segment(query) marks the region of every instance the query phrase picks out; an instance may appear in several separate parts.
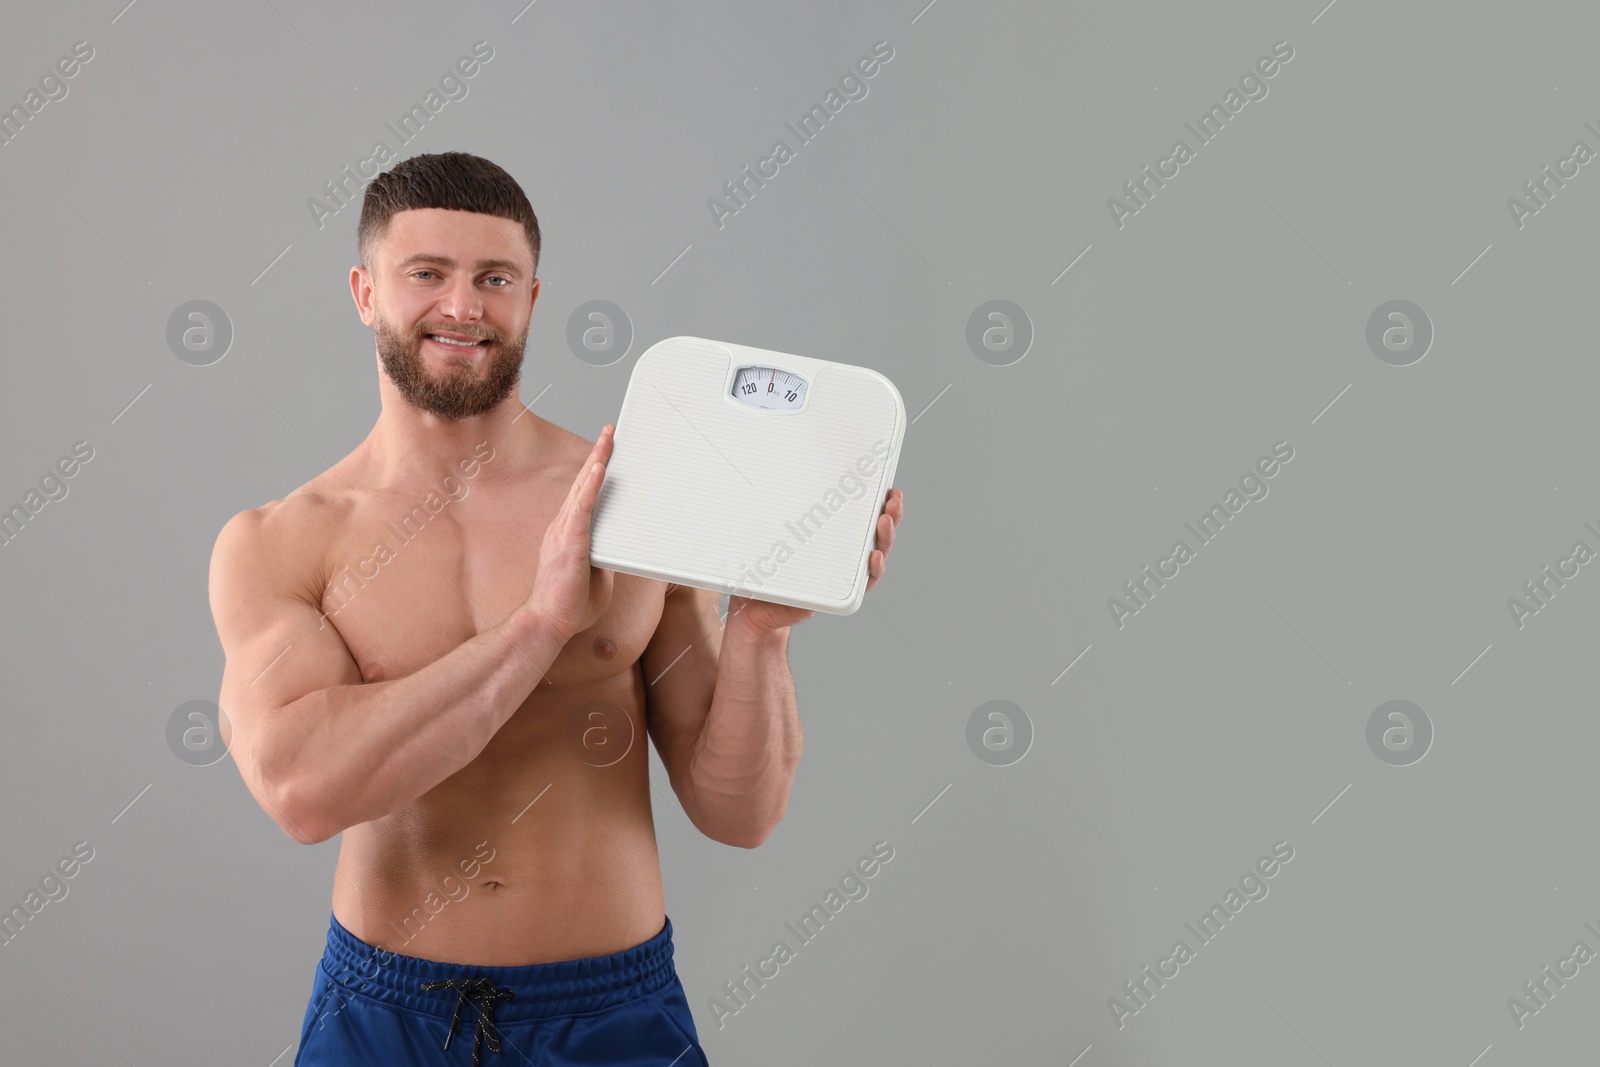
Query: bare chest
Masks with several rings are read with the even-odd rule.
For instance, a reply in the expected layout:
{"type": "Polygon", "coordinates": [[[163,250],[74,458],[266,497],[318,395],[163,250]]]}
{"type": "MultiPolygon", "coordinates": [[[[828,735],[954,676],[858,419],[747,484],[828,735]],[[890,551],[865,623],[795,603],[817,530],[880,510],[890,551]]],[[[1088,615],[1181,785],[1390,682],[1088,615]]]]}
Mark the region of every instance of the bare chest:
{"type": "MultiPolygon", "coordinates": [[[[535,494],[515,503],[467,498],[455,500],[435,495],[423,503],[392,493],[372,493],[349,505],[326,544],[321,609],[340,633],[368,683],[410,675],[500,622],[527,598],[537,573],[541,543],[561,498],[545,503],[535,494]]],[[[554,688],[583,687],[615,676],[636,664],[660,620],[666,583],[618,573],[609,608],[592,626],[571,638],[546,673],[547,684],[554,688]]]]}

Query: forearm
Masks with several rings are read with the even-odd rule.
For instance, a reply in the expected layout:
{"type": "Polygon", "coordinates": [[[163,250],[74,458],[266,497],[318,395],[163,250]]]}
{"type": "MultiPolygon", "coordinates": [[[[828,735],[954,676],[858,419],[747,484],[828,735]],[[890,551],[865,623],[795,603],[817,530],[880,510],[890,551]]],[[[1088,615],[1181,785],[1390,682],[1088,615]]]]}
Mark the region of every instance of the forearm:
{"type": "Polygon", "coordinates": [[[262,760],[263,775],[272,785],[294,836],[309,843],[325,840],[349,826],[384,816],[415,799],[475,759],[541,680],[565,643],[542,619],[521,606],[497,626],[475,636],[436,661],[401,679],[337,686],[313,692],[282,709],[271,752],[262,760]]]}
{"type": "Polygon", "coordinates": [[[782,817],[802,749],[802,733],[793,679],[787,662],[788,628],[774,632],[756,630],[731,617],[724,629],[712,702],[689,761],[689,793],[695,825],[715,840],[751,848],[760,843],[782,817]]]}

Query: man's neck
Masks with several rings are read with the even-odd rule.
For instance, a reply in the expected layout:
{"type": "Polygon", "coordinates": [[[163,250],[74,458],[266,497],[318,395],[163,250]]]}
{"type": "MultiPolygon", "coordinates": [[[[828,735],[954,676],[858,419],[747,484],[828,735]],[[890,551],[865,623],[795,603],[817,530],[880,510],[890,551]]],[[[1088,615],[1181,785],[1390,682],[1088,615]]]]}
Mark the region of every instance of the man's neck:
{"type": "Polygon", "coordinates": [[[447,474],[461,475],[460,463],[478,458],[485,442],[493,449],[494,461],[484,472],[490,482],[517,479],[549,462],[552,437],[547,423],[522,405],[515,391],[495,407],[482,415],[451,421],[417,408],[402,398],[389,382],[383,381],[381,414],[361,447],[373,484],[388,486],[419,480],[433,482],[447,474]]]}

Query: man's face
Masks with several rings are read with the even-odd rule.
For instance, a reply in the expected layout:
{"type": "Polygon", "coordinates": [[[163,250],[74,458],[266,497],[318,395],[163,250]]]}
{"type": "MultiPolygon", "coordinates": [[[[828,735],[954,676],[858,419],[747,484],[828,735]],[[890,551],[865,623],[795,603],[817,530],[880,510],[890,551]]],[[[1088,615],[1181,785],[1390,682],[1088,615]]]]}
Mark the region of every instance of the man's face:
{"type": "Polygon", "coordinates": [[[387,376],[409,404],[450,421],[484,414],[505,399],[517,387],[537,289],[531,252],[522,226],[512,220],[470,212],[419,208],[398,213],[375,250],[371,317],[379,358],[387,376]],[[451,340],[474,342],[470,345],[450,344],[451,340]]]}

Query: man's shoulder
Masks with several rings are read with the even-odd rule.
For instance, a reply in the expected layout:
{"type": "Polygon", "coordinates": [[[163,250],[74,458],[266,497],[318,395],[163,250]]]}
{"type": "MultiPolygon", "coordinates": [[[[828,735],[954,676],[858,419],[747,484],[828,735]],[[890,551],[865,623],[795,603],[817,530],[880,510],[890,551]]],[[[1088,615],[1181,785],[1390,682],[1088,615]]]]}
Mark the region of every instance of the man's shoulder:
{"type": "Polygon", "coordinates": [[[349,511],[352,503],[348,496],[327,490],[318,484],[319,479],[307,483],[278,499],[274,499],[254,508],[248,508],[235,514],[224,527],[245,527],[260,536],[276,540],[293,540],[324,530],[349,511]]]}
{"type": "Polygon", "coordinates": [[[316,479],[282,497],[234,514],[219,531],[213,550],[213,564],[241,563],[253,570],[270,572],[288,580],[303,579],[307,589],[320,588],[317,584],[328,539],[352,508],[350,496],[325,489],[316,479]]]}

